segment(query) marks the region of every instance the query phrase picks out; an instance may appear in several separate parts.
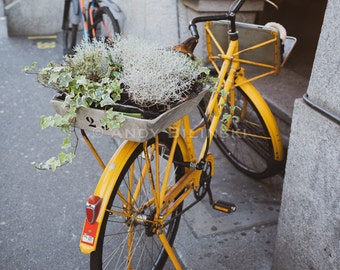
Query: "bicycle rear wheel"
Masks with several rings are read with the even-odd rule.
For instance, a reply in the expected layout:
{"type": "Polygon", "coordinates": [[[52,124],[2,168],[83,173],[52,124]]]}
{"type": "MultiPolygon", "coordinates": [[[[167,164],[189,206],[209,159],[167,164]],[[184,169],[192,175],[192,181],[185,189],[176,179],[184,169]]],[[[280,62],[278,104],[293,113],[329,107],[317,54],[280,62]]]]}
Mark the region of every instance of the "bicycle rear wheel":
{"type": "MultiPolygon", "coordinates": [[[[155,216],[157,200],[154,197],[154,182],[158,177],[162,180],[163,174],[168,161],[168,155],[173,141],[164,132],[158,135],[158,142],[154,138],[148,141],[146,145],[139,144],[128,159],[119,176],[112,192],[100,230],[96,251],[92,252],[90,261],[91,269],[162,269],[168,257],[167,253],[159,239],[156,232],[158,229],[163,230],[168,242],[172,245],[175,239],[180,221],[181,215],[177,215],[182,211],[183,203],[178,206],[165,222],[169,224],[162,227],[155,216]]],[[[168,179],[168,187],[175,184],[185,172],[184,167],[177,163],[172,165],[172,171],[170,175],[173,179],[168,179]]],[[[180,147],[176,147],[174,158],[175,161],[183,161],[183,156],[179,148],[180,147]]]]}
{"type": "Polygon", "coordinates": [[[228,120],[220,121],[214,137],[214,141],[222,152],[232,163],[235,167],[247,175],[256,179],[265,178],[276,174],[283,169],[284,161],[275,161],[275,154],[273,148],[273,140],[268,131],[261,109],[256,107],[253,100],[250,99],[240,87],[236,87],[228,96],[227,105],[223,110],[223,114],[231,116],[233,115],[232,119],[228,120]],[[233,114],[228,110],[231,108],[235,108],[233,114]]]}
{"type": "Polygon", "coordinates": [[[100,7],[95,11],[94,18],[93,28],[95,29],[95,37],[91,37],[96,39],[98,40],[103,39],[107,42],[107,43],[112,44],[116,35],[121,33],[120,32],[120,27],[118,22],[114,17],[112,13],[108,7],[104,6],[105,7],[100,7]]]}

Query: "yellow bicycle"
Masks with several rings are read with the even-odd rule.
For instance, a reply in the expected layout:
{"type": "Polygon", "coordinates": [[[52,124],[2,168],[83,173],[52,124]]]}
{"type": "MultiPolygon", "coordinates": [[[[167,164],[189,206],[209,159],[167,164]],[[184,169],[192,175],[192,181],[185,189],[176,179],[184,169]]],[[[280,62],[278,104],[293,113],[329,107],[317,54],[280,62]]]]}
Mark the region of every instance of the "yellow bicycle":
{"type": "MultiPolygon", "coordinates": [[[[88,200],[86,207],[86,216],[80,242],[80,248],[83,253],[91,254],[91,269],[162,269],[169,257],[176,270],[182,268],[172,247],[179,227],[182,214],[189,210],[207,194],[214,209],[229,213],[235,212],[236,206],[232,203],[214,200],[209,184],[214,174],[214,157],[209,151],[210,145],[214,139],[233,163],[246,173],[254,177],[265,177],[278,171],[284,159],[284,153],[280,133],[274,118],[267,104],[251,82],[270,74],[278,73],[286,57],[291,46],[288,41],[283,52],[281,40],[285,39],[275,27],[265,27],[236,23],[235,16],[246,0],[236,0],[226,15],[198,17],[190,22],[192,37],[187,43],[196,44],[199,38],[196,23],[206,22],[205,27],[209,59],[217,72],[218,79],[213,91],[203,90],[198,96],[179,108],[174,108],[155,121],[141,120],[136,125],[133,119],[131,125],[127,122],[124,134],[129,133],[121,145],[105,166],[83,130],[83,135],[90,148],[104,170],[95,190],[88,200]],[[266,71],[250,79],[246,78],[241,64],[255,65],[266,71]],[[199,104],[202,121],[194,126],[189,112],[199,104]],[[240,40],[250,34],[255,37],[250,40],[256,44],[243,44],[240,40]],[[184,207],[184,200],[191,194],[196,198],[194,202],[184,207]],[[198,152],[194,142],[203,137],[202,146],[198,152]],[[137,136],[132,129],[138,127],[144,131],[137,136]],[[257,59],[257,51],[262,53],[262,59],[257,59]],[[265,58],[270,54],[270,60],[265,58]]],[[[91,125],[94,126],[95,119],[91,119],[91,125]]]]}

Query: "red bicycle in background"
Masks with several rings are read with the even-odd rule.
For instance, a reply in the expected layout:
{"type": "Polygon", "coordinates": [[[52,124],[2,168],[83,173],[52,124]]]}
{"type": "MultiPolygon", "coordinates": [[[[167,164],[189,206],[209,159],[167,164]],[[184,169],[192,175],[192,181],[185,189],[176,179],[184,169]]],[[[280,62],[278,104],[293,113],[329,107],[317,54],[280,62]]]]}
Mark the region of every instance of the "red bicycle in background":
{"type": "Polygon", "coordinates": [[[115,3],[110,0],[91,0],[87,1],[83,0],[65,0],[64,5],[64,10],[62,27],[63,33],[63,54],[74,54],[74,47],[76,46],[77,42],[78,31],[80,30],[80,25],[82,25],[83,31],[83,40],[92,41],[98,39],[104,39],[111,43],[115,35],[120,34],[122,25],[125,18],[120,8],[115,3]]]}

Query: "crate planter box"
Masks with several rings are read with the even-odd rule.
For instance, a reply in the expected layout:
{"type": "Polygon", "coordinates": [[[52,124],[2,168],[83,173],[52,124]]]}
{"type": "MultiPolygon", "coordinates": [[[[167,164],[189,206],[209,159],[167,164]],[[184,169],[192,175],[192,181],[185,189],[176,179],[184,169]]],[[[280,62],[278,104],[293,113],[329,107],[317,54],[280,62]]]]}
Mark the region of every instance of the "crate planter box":
{"type": "MultiPolygon", "coordinates": [[[[143,142],[151,138],[175,122],[195,109],[201,100],[210,88],[207,84],[194,98],[189,99],[165,112],[153,119],[145,119],[127,116],[124,116],[125,120],[122,127],[109,130],[101,124],[101,120],[106,114],[104,110],[89,108],[79,108],[77,111],[77,115],[72,125],[77,128],[86,130],[101,134],[137,142],[143,142]]],[[[64,116],[66,109],[62,100],[52,99],[50,102],[57,113],[64,116]]]]}

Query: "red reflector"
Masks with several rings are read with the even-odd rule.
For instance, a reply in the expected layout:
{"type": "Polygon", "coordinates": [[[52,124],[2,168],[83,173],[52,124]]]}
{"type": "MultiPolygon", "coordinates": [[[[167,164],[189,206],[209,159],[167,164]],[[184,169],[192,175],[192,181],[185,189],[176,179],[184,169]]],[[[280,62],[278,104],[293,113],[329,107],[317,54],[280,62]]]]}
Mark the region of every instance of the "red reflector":
{"type": "Polygon", "coordinates": [[[93,195],[91,195],[88,199],[88,200],[86,204],[86,213],[87,221],[91,224],[92,224],[96,221],[100,208],[102,200],[99,196],[93,195]]]}

